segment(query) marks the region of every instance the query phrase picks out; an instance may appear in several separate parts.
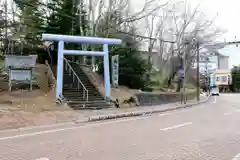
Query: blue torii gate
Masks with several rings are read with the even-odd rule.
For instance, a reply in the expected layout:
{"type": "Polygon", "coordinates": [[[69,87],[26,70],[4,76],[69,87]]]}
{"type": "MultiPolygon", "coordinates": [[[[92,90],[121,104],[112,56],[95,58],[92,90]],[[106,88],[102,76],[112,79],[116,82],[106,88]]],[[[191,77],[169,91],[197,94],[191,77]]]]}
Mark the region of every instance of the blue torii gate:
{"type": "Polygon", "coordinates": [[[110,77],[109,64],[109,56],[108,45],[111,44],[121,44],[123,40],[117,39],[113,39],[94,37],[73,36],[67,35],[47,34],[43,34],[42,36],[42,40],[51,41],[58,41],[58,56],[57,71],[57,75],[56,96],[56,100],[61,99],[62,95],[63,81],[63,61],[64,55],[80,55],[99,56],[103,56],[104,58],[104,76],[105,92],[105,96],[106,100],[110,99],[111,95],[110,77]],[[103,46],[103,50],[102,52],[98,51],[94,51],[74,50],[65,50],[64,47],[64,42],[74,43],[81,44],[102,44],[103,46]]]}

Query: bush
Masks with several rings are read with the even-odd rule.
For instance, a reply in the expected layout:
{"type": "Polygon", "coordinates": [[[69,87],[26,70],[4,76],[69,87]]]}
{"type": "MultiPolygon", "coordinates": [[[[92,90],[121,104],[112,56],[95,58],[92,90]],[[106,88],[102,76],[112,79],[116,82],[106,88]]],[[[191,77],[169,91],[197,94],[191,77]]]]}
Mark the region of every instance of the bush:
{"type": "Polygon", "coordinates": [[[142,91],[147,92],[153,92],[154,90],[154,88],[150,87],[144,87],[142,90],[142,91]]]}

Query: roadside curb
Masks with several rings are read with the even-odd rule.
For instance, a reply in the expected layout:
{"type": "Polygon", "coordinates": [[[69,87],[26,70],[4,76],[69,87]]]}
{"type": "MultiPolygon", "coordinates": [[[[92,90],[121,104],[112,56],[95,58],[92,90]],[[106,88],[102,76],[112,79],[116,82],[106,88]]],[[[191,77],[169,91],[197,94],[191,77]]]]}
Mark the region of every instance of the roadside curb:
{"type": "Polygon", "coordinates": [[[105,120],[114,119],[123,118],[132,117],[148,115],[160,113],[171,111],[178,110],[186,108],[191,108],[191,107],[206,103],[207,102],[210,100],[211,96],[210,94],[205,100],[198,102],[187,104],[175,107],[163,109],[156,109],[145,111],[138,111],[130,112],[115,114],[111,114],[95,116],[89,116],[88,118],[88,122],[100,121],[105,120]]]}
{"type": "Polygon", "coordinates": [[[161,108],[152,109],[143,111],[139,111],[129,112],[117,114],[111,114],[95,116],[90,116],[86,117],[83,119],[77,119],[66,122],[63,122],[55,124],[51,124],[35,126],[22,127],[14,129],[8,129],[0,130],[0,134],[2,132],[12,132],[16,131],[36,129],[49,128],[62,126],[66,125],[79,124],[85,124],[85,123],[101,121],[115,119],[131,117],[134,117],[148,115],[150,116],[152,114],[162,113],[170,111],[183,109],[186,108],[190,108],[194,106],[208,102],[208,101],[211,97],[212,96],[208,96],[205,100],[198,102],[188,104],[175,107],[171,108],[159,109],[161,108]]]}

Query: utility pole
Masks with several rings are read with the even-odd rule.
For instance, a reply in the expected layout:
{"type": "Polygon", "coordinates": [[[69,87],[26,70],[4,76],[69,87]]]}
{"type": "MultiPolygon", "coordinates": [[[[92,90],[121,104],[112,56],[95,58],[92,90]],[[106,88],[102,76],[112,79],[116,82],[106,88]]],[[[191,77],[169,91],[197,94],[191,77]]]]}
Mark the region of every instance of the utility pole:
{"type": "Polygon", "coordinates": [[[207,95],[209,92],[209,82],[208,69],[208,65],[209,59],[207,56],[205,59],[205,84],[207,95]]]}
{"type": "Polygon", "coordinates": [[[199,74],[200,76],[199,68],[200,70],[199,63],[199,44],[200,43],[196,42],[197,52],[197,76],[196,74],[197,80],[197,101],[201,100],[200,99],[200,77],[199,74]]]}
{"type": "Polygon", "coordinates": [[[8,26],[7,28],[8,21],[8,11],[7,0],[5,0],[4,8],[5,16],[5,20],[4,18],[5,22],[4,24],[5,28],[5,38],[4,47],[7,48],[8,38],[8,26]]]}
{"type": "MultiPolygon", "coordinates": [[[[186,104],[186,96],[185,92],[186,92],[185,88],[186,70],[187,72],[186,67],[187,69],[186,62],[186,55],[188,54],[188,50],[189,42],[187,42],[185,46],[185,51],[183,56],[181,60],[182,61],[184,62],[180,62],[183,64],[184,74],[184,78],[182,82],[181,83],[182,90],[181,93],[182,96],[181,96],[183,99],[184,104],[186,104]]],[[[185,7],[184,5],[185,9],[184,7],[185,13],[184,22],[184,26],[186,26],[187,22],[188,6],[188,0],[186,0],[184,1],[185,7]]],[[[186,37],[183,37],[184,41],[185,40],[184,38],[186,37]]]]}
{"type": "Polygon", "coordinates": [[[188,46],[189,48],[189,43],[187,43],[185,47],[186,47],[185,52],[183,58],[183,62],[184,76],[183,82],[180,83],[182,83],[183,93],[183,101],[185,105],[186,103],[186,89],[185,85],[186,83],[186,79],[187,65],[187,58],[186,57],[189,51],[188,46]]]}

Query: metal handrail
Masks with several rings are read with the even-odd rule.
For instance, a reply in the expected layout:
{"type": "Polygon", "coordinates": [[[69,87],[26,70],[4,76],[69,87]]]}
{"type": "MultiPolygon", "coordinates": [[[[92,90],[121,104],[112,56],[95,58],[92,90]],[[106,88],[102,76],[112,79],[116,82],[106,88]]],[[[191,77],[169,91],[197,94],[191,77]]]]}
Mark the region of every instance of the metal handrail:
{"type": "Polygon", "coordinates": [[[75,81],[75,77],[74,79],[75,76],[78,81],[78,90],[80,86],[79,85],[80,83],[83,88],[83,98],[87,97],[86,98],[87,103],[88,101],[88,91],[84,85],[81,81],[79,77],[77,75],[73,68],[71,66],[66,58],[64,58],[64,62],[65,61],[67,65],[66,66],[66,71],[69,67],[68,73],[69,71],[69,74],[70,76],[72,71],[73,75],[73,83],[75,81]],[[85,93],[86,91],[86,95],[85,93]]]}

